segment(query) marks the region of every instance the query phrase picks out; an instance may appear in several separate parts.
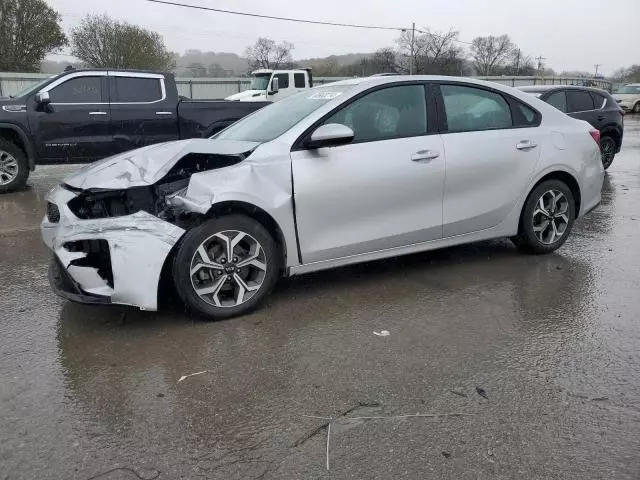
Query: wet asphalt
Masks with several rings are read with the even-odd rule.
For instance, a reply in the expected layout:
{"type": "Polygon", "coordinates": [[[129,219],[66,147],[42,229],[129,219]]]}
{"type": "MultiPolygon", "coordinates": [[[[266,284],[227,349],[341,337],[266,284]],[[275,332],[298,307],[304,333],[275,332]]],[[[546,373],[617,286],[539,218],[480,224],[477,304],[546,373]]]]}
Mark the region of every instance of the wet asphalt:
{"type": "Polygon", "coordinates": [[[606,176],[601,207],[576,224],[570,240],[557,253],[538,257],[519,254],[508,241],[493,241],[313,274],[282,282],[265,308],[249,316],[209,324],[185,315],[178,304],[170,301],[159,314],[118,307],[87,307],[66,302],[52,294],[47,281],[48,254],[38,232],[46,192],[74,167],[41,167],[32,176],[28,190],[0,197],[0,479],[573,479],[640,479],[640,141],[640,118],[627,117],[623,149],[606,176]],[[327,469],[327,424],[330,428],[327,469]]]}

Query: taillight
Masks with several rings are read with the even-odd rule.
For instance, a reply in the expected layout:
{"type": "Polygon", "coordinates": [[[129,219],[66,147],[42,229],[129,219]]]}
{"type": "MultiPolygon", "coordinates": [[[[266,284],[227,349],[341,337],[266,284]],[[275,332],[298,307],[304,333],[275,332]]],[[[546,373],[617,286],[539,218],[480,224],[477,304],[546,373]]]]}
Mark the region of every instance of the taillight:
{"type": "Polygon", "coordinates": [[[595,129],[593,129],[589,131],[590,134],[598,146],[600,145],[600,134],[599,130],[595,129]]]}

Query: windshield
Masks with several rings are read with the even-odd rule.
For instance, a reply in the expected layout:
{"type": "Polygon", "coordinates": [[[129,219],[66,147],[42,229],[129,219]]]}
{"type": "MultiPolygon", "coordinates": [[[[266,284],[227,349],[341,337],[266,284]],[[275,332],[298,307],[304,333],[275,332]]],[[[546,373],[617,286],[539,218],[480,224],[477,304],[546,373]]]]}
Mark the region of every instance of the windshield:
{"type": "Polygon", "coordinates": [[[11,95],[12,98],[18,98],[26,96],[35,91],[39,89],[42,85],[53,77],[49,77],[47,78],[42,80],[34,84],[33,84],[26,88],[15,94],[11,95]]]}
{"type": "Polygon", "coordinates": [[[618,89],[615,93],[620,94],[640,94],[640,86],[623,86],[618,89]]]}
{"type": "Polygon", "coordinates": [[[265,142],[273,140],[287,131],[310,114],[326,103],[347,91],[353,85],[344,85],[340,86],[331,86],[316,88],[292,96],[268,106],[239,121],[215,136],[216,139],[258,142],[265,142]]]}
{"type": "Polygon", "coordinates": [[[262,75],[258,75],[252,78],[251,83],[249,89],[252,90],[266,90],[271,76],[271,74],[264,74],[262,75]]]}

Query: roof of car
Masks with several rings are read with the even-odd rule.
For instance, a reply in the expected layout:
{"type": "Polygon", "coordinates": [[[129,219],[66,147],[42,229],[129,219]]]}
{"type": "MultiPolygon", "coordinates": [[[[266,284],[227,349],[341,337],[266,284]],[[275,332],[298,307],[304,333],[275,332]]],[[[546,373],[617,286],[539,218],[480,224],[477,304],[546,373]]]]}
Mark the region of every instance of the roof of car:
{"type": "Polygon", "coordinates": [[[356,77],[344,80],[333,82],[329,84],[319,85],[320,88],[325,85],[337,86],[342,85],[375,85],[411,81],[430,81],[453,82],[462,82],[488,86],[496,88],[512,88],[503,84],[484,80],[480,80],[470,77],[462,77],[435,75],[386,75],[374,75],[366,77],[356,77]]]}

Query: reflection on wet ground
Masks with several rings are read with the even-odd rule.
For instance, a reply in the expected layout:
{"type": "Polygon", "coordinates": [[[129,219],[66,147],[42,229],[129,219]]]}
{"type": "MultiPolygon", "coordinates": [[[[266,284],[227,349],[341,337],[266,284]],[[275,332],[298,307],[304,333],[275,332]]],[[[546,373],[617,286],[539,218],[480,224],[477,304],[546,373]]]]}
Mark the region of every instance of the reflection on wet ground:
{"type": "Polygon", "coordinates": [[[537,257],[519,255],[508,241],[494,241],[314,274],[283,282],[265,308],[251,316],[209,324],[187,317],[174,302],[155,314],[117,307],[87,307],[64,302],[51,294],[46,280],[47,256],[37,229],[43,210],[43,196],[71,167],[43,167],[36,172],[28,190],[0,198],[0,323],[1,479],[71,479],[202,478],[239,479],[362,478],[568,478],[637,479],[640,468],[640,330],[638,326],[640,279],[640,120],[627,117],[623,152],[616,158],[605,183],[602,206],[577,224],[571,239],[557,254],[537,257]],[[420,417],[349,420],[361,416],[387,417],[418,413],[463,413],[467,416],[426,418],[420,417]],[[326,471],[326,435],[325,420],[305,416],[335,417],[330,435],[330,471],[326,471]],[[384,338],[372,333],[383,329],[391,333],[384,338]],[[184,374],[204,373],[178,381],[184,374]]]}

